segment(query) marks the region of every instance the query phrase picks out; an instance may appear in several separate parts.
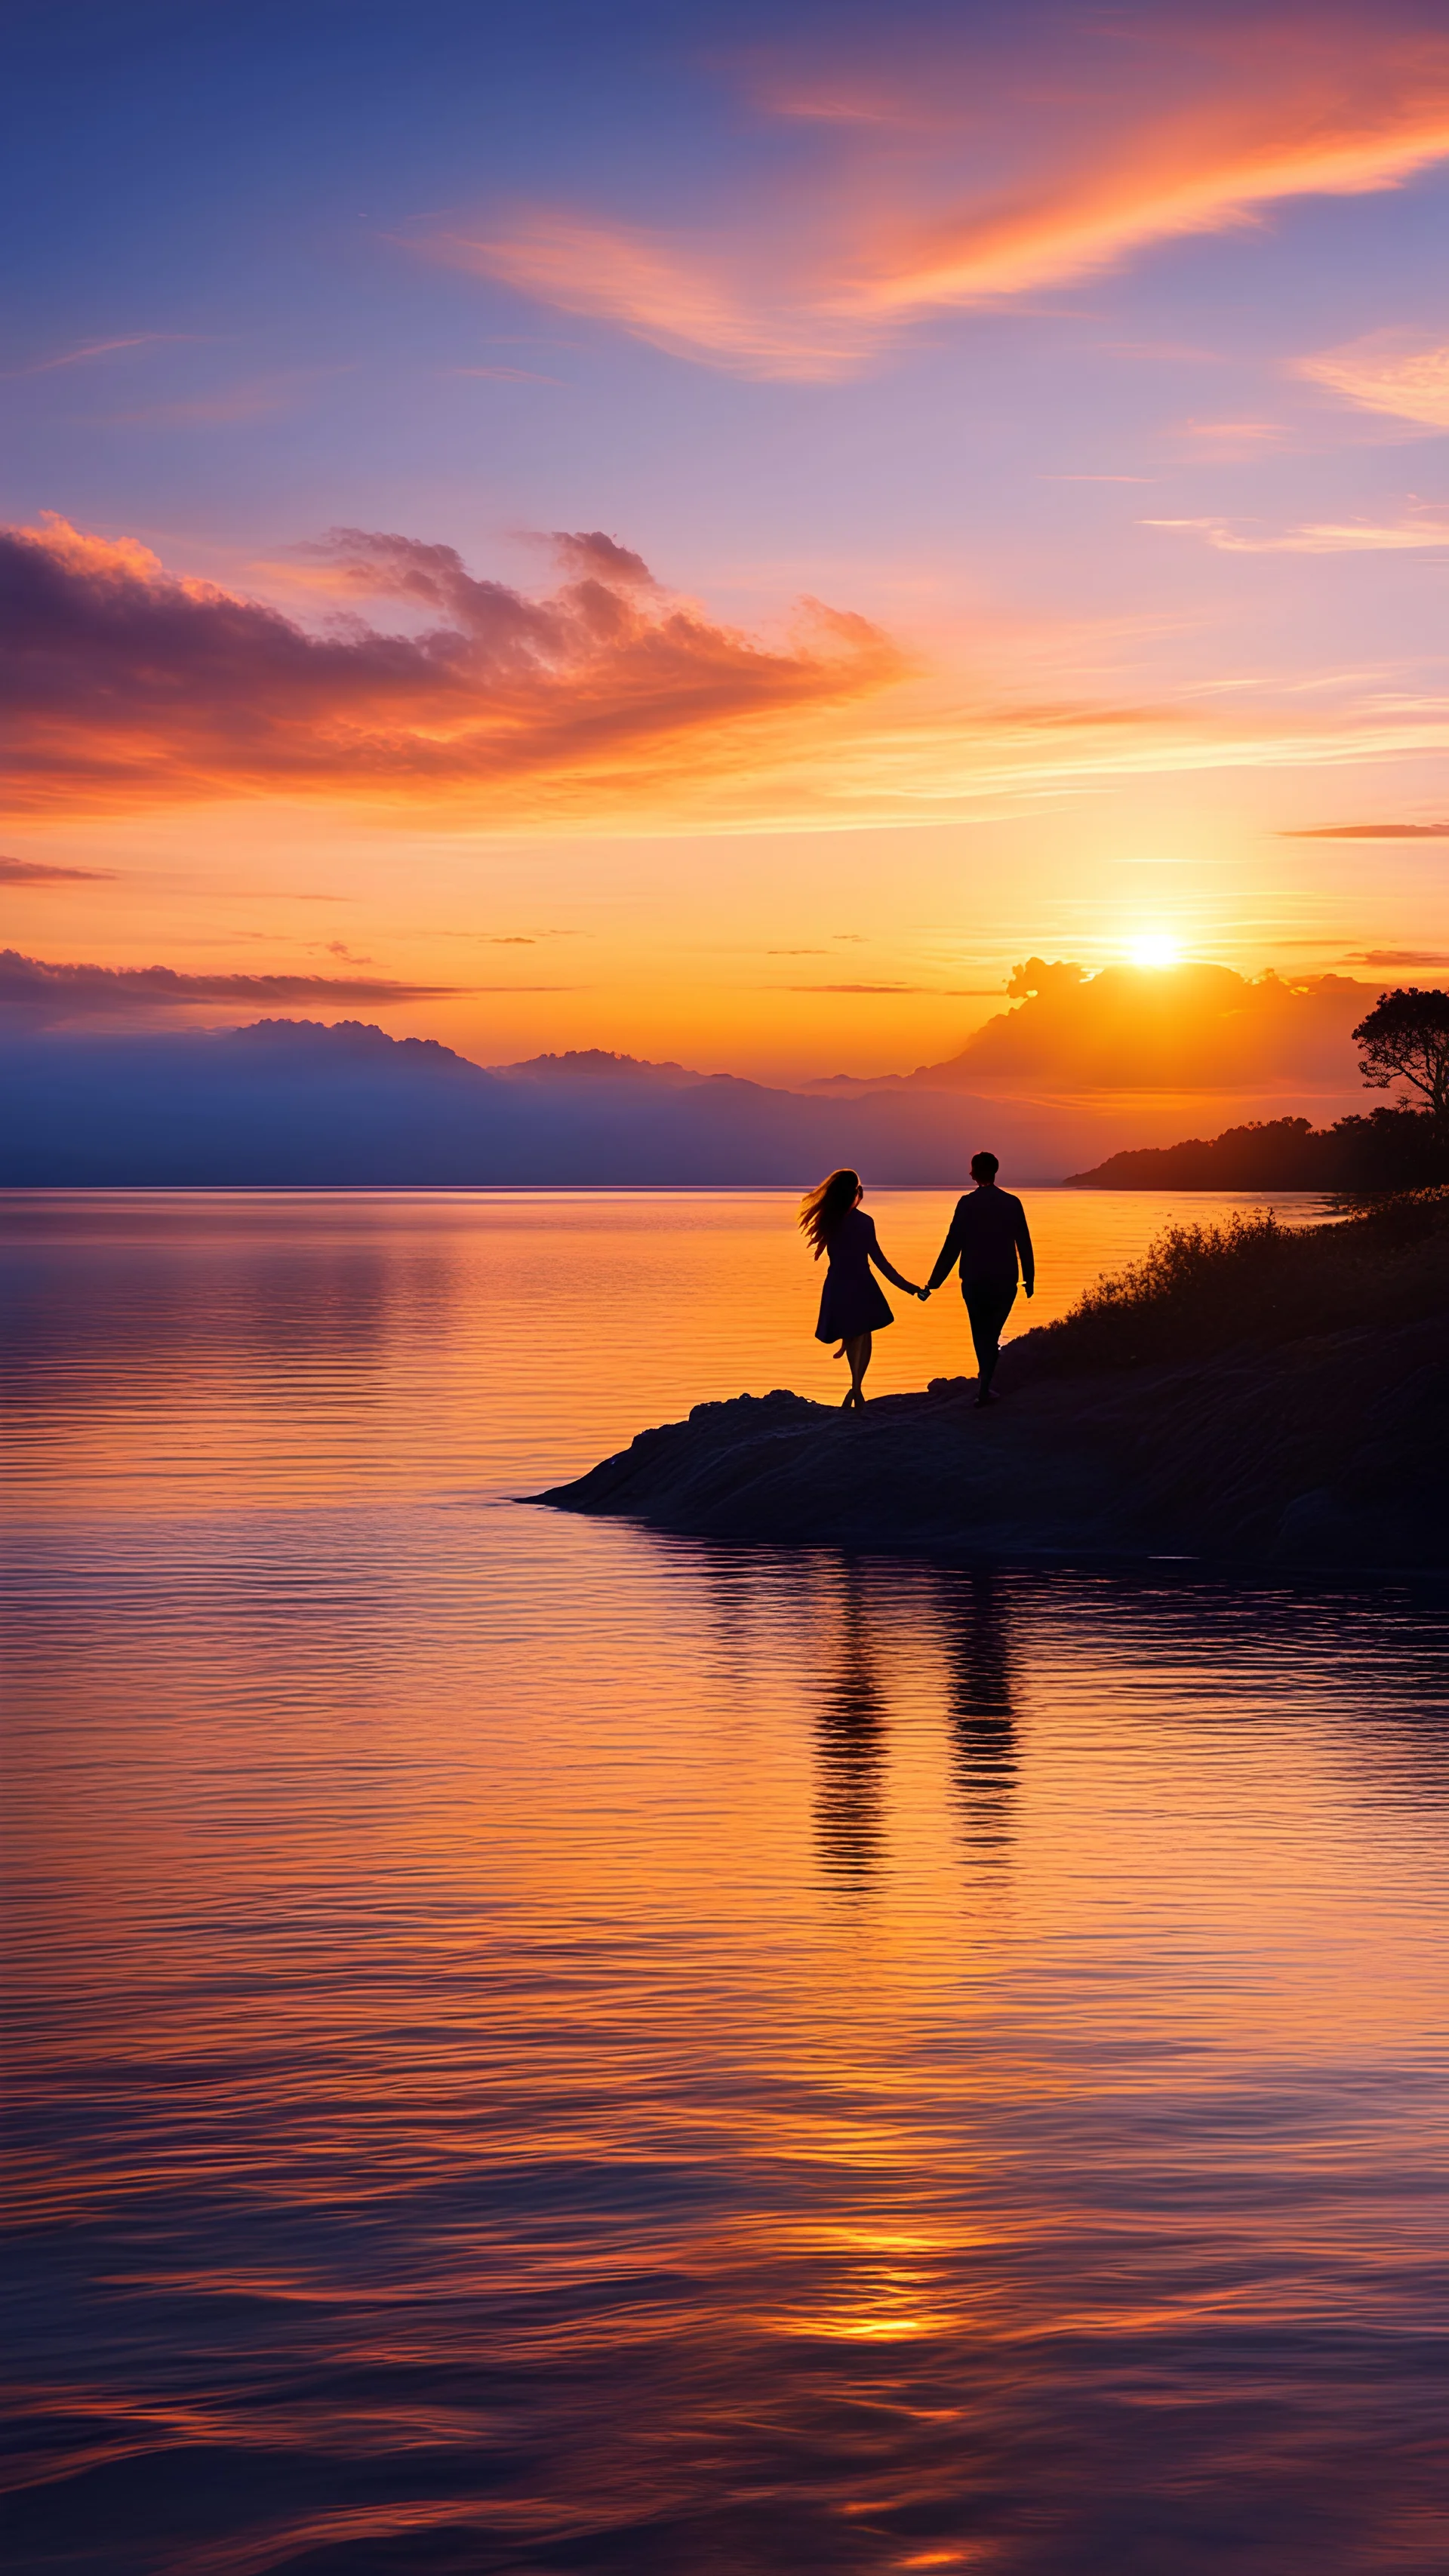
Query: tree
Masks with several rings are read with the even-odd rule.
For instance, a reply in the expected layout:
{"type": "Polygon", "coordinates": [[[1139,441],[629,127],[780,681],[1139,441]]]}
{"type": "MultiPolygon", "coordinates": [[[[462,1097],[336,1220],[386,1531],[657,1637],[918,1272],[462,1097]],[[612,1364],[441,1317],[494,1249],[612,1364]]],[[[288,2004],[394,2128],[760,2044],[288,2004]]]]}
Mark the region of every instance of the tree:
{"type": "Polygon", "coordinates": [[[1413,988],[1384,994],[1351,1035],[1363,1050],[1358,1067],[1367,1086],[1383,1090],[1402,1080],[1423,1097],[1437,1126],[1449,1128],[1449,993],[1413,988]]]}

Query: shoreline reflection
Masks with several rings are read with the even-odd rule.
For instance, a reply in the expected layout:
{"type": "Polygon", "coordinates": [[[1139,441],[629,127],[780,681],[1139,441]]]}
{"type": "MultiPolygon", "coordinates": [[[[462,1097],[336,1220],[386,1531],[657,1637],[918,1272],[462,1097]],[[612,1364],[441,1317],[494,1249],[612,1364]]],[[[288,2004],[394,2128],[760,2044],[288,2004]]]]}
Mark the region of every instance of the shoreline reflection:
{"type": "Polygon", "coordinates": [[[815,1834],[822,1870],[837,1884],[860,1896],[881,1865],[885,1847],[885,1774],[888,1746],[888,1713],[879,1673],[869,1581],[861,1567],[848,1561],[813,1603],[821,1669],[816,1679],[816,1761],[815,1834]]]}
{"type": "Polygon", "coordinates": [[[947,1652],[949,1679],[948,1717],[952,1749],[952,1781],[961,1838],[977,1869],[1005,1870],[1009,1865],[1015,1828],[1020,1762],[1014,1695],[1016,1685],[1012,1587],[999,1568],[980,1567],[941,1581],[939,1616],[947,1652]]]}

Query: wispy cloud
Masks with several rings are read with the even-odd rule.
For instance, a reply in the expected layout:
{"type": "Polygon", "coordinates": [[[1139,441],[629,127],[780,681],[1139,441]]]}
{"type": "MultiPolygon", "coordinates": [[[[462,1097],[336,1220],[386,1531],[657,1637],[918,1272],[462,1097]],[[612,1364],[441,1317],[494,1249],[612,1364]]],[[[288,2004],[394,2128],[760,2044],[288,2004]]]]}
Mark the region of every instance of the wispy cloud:
{"type": "Polygon", "coordinates": [[[936,998],[1000,998],[1000,987],[982,988],[953,988],[904,982],[865,983],[861,982],[831,982],[764,988],[772,990],[784,990],[797,995],[810,994],[876,997],[925,996],[936,998]]]}
{"type": "Polygon", "coordinates": [[[772,317],[744,283],[729,278],[726,254],[714,275],[708,253],[666,236],[562,209],[521,211],[510,224],[480,235],[440,229],[419,244],[429,256],[472,273],[495,278],[558,310],[620,323],[635,337],[667,350],[752,376],[828,381],[852,370],[860,336],[826,315],[812,320],[797,308],[772,317]]]}
{"type": "Polygon", "coordinates": [[[1363,964],[1383,969],[1402,968],[1422,968],[1441,969],[1449,966],[1449,954],[1411,950],[1377,949],[1360,952],[1348,958],[1345,962],[1363,964]]]}
{"type": "Polygon", "coordinates": [[[1024,8],[1000,41],[973,23],[946,37],[896,23],[873,52],[831,27],[829,67],[781,47],[751,65],[758,109],[782,128],[801,127],[800,163],[770,188],[752,167],[748,195],[705,225],[656,228],[581,206],[523,207],[475,226],[438,226],[419,246],[563,311],[606,320],[663,349],[748,375],[826,380],[855,371],[900,327],[928,314],[988,307],[1087,278],[1171,239],[1247,225],[1292,197],[1386,190],[1449,153],[1449,40],[1405,0],[1373,15],[1343,6],[1259,13],[1199,3],[1135,17],[1024,8]]]}
{"type": "Polygon", "coordinates": [[[0,884],[35,886],[74,883],[88,883],[112,881],[114,871],[72,867],[46,861],[32,861],[0,853],[0,884]]]}
{"type": "Polygon", "coordinates": [[[1313,523],[1261,535],[1217,518],[1150,518],[1140,523],[1146,526],[1198,534],[1217,551],[1252,554],[1285,553],[1320,555],[1433,550],[1449,547],[1449,514],[1424,511],[1392,524],[1359,521],[1313,523]]]}
{"type": "Polygon", "coordinates": [[[1191,457],[1206,462],[1242,462],[1279,450],[1289,442],[1292,434],[1284,424],[1270,421],[1245,420],[1193,419],[1180,424],[1179,432],[1191,457]]]}
{"type": "Polygon", "coordinates": [[[566,380],[541,372],[515,367],[491,365],[455,365],[445,371],[450,376],[515,383],[531,383],[562,387],[566,380]]]}
{"type": "Polygon", "coordinates": [[[1361,408],[1418,425],[1425,430],[1449,430],[1449,342],[1386,331],[1301,361],[1297,372],[1336,391],[1361,408]]]}
{"type": "Polygon", "coordinates": [[[334,1007],[345,1004],[385,1005],[444,999],[476,988],[405,983],[394,979],[285,974],[254,975],[186,972],[163,966],[118,969],[86,964],[50,963],[8,949],[0,952],[0,1012],[31,1024],[59,1025],[120,1015],[147,1014],[210,1004],[262,1010],[282,1004],[334,1007]]]}
{"type": "Polygon", "coordinates": [[[12,368],[0,370],[0,376],[13,380],[47,374],[93,361],[143,348],[181,342],[191,339],[194,335],[165,332],[144,332],[85,343],[71,349],[12,368]]]}
{"type": "Polygon", "coordinates": [[[195,395],[150,401],[107,413],[103,418],[117,427],[198,428],[236,424],[271,417],[309,398],[327,380],[350,371],[344,367],[289,370],[221,385],[195,395]]]}

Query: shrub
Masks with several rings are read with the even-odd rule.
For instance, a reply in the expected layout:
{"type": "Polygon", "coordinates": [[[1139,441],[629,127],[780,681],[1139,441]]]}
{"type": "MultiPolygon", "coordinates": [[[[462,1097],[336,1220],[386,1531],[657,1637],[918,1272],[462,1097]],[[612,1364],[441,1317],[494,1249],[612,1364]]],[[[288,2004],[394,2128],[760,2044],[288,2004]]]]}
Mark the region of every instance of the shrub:
{"type": "Polygon", "coordinates": [[[1061,1321],[1022,1338],[1013,1354],[1031,1375],[1186,1360],[1244,1345],[1279,1342],[1318,1332],[1408,1321],[1449,1307],[1449,1188],[1404,1194],[1342,1221],[1295,1229],[1283,1226],[1271,1210],[1231,1216],[1224,1225],[1170,1225],[1126,1271],[1097,1281],[1061,1321]]]}

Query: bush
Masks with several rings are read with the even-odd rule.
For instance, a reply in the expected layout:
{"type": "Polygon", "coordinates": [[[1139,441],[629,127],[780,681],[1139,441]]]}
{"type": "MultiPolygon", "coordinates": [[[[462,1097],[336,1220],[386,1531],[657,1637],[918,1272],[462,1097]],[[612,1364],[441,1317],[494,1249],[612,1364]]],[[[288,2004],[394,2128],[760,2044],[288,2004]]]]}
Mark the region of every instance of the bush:
{"type": "Polygon", "coordinates": [[[1287,1228],[1270,1211],[1234,1215],[1223,1225],[1173,1225],[1154,1241],[1140,1261],[1088,1289],[1066,1317],[1014,1344],[1014,1359],[1033,1375],[1187,1360],[1246,1345],[1289,1340],[1319,1332],[1412,1321],[1449,1308],[1449,1188],[1407,1193],[1339,1222],[1287,1228]]]}

